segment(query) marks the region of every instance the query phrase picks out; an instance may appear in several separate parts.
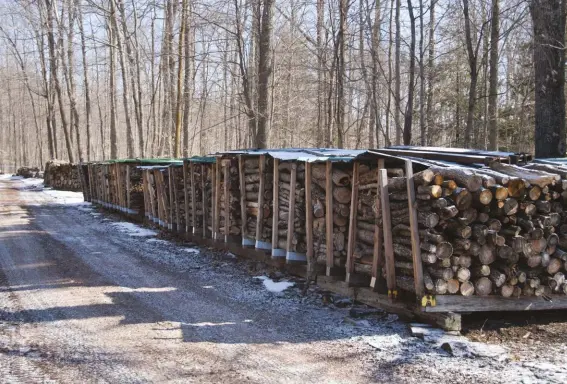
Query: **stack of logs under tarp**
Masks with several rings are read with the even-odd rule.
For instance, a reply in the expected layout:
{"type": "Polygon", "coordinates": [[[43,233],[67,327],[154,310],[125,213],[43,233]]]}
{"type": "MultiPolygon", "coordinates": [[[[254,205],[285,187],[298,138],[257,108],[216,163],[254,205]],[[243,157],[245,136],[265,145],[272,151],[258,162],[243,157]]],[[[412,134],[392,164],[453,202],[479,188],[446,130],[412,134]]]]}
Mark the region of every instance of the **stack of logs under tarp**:
{"type": "Polygon", "coordinates": [[[238,167],[238,159],[224,159],[222,161],[220,191],[220,209],[219,230],[221,234],[226,236],[226,223],[228,218],[229,227],[228,236],[238,236],[241,232],[241,221],[240,198],[238,167]],[[228,213],[226,207],[227,193],[228,195],[228,213]]]}
{"type": "Polygon", "coordinates": [[[53,160],[46,163],[44,174],[44,186],[53,188],[53,189],[73,191],[79,191],[82,189],[78,166],[78,165],[65,162],[61,162],[56,160],[53,160]]]}
{"type": "Polygon", "coordinates": [[[346,262],[347,254],[347,243],[351,196],[352,164],[333,163],[331,172],[332,186],[332,193],[332,212],[327,212],[326,193],[327,189],[326,182],[326,164],[312,164],[312,189],[313,221],[314,257],[318,264],[324,265],[326,262],[327,242],[326,235],[326,214],[332,215],[332,241],[333,267],[344,267],[346,262]]]}
{"type": "MultiPolygon", "coordinates": [[[[493,162],[489,168],[476,169],[434,166],[414,175],[417,215],[425,291],[436,294],[487,295],[493,294],[506,297],[531,296],[545,296],[556,293],[567,293],[567,284],[565,280],[565,263],[567,259],[567,217],[564,207],[567,200],[567,170],[536,164],[527,165],[530,169],[493,162]]],[[[397,288],[414,291],[407,194],[402,186],[389,185],[391,205],[394,249],[396,264],[397,288]]]]}
{"type": "Polygon", "coordinates": [[[265,158],[263,170],[264,176],[264,196],[262,206],[260,208],[259,190],[260,192],[260,159],[265,157],[254,157],[242,159],[243,163],[244,179],[244,200],[246,219],[243,242],[244,245],[260,245],[260,248],[271,249],[272,231],[272,222],[271,217],[273,202],[273,159],[268,157],[265,158]],[[257,222],[260,212],[262,209],[262,229],[258,240],[256,236],[257,222]]]}

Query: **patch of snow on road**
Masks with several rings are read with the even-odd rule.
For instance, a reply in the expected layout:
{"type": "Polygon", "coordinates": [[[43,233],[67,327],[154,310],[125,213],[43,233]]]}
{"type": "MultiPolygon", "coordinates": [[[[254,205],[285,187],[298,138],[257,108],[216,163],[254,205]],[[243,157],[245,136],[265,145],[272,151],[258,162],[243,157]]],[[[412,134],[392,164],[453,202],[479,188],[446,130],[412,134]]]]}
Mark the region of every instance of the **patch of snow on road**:
{"type": "Polygon", "coordinates": [[[197,255],[200,254],[200,250],[196,248],[183,248],[183,249],[185,252],[197,255]]]}
{"type": "Polygon", "coordinates": [[[279,293],[295,285],[295,283],[286,281],[274,282],[273,280],[266,276],[257,276],[253,278],[258,279],[263,281],[263,283],[264,287],[269,291],[275,293],[279,293]]]}
{"type": "Polygon", "coordinates": [[[42,191],[44,193],[54,199],[55,199],[56,203],[60,204],[71,205],[75,205],[84,203],[83,193],[81,192],[64,191],[49,189],[51,188],[46,188],[42,191]]]}
{"type": "Polygon", "coordinates": [[[151,238],[149,239],[147,239],[146,242],[160,244],[166,244],[170,243],[166,240],[151,238]]]}
{"type": "Polygon", "coordinates": [[[126,222],[115,222],[110,224],[115,227],[120,231],[126,233],[131,236],[138,237],[146,237],[153,236],[157,235],[157,232],[144,228],[132,223],[126,222]]]}

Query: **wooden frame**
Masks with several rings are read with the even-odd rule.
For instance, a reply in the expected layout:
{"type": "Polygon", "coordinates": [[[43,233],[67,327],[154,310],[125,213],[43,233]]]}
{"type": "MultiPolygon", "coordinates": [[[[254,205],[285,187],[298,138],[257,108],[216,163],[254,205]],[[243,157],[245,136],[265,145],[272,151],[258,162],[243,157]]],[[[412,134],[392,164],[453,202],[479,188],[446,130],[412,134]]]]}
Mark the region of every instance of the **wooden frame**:
{"type": "Polygon", "coordinates": [[[247,216],[245,196],[246,191],[245,187],[246,185],[244,169],[244,160],[242,155],[238,155],[239,178],[240,186],[240,193],[241,215],[241,235],[244,243],[245,239],[249,236],[247,226],[247,216]]]}
{"type": "Polygon", "coordinates": [[[279,163],[280,163],[279,159],[274,159],[273,178],[274,176],[273,185],[273,201],[272,234],[272,250],[271,257],[274,259],[279,259],[283,257],[279,255],[276,250],[280,248],[278,247],[279,215],[279,163]]]}
{"type": "Polygon", "coordinates": [[[262,248],[258,246],[261,240],[262,236],[264,215],[263,214],[264,199],[265,185],[265,161],[266,163],[265,155],[260,155],[259,160],[259,180],[258,203],[258,212],[256,226],[256,235],[255,248],[262,248]]]}
{"type": "MultiPolygon", "coordinates": [[[[383,235],[384,233],[377,220],[375,223],[374,240],[373,259],[371,273],[371,279],[370,286],[376,291],[378,287],[377,283],[381,278],[381,270],[385,263],[384,258],[383,249],[382,251],[383,243],[383,235]]],[[[382,192],[379,184],[376,199],[376,204],[378,209],[381,210],[382,208],[381,197],[382,192]]],[[[384,169],[384,159],[379,159],[377,163],[378,170],[384,169]]],[[[378,175],[377,179],[378,185],[379,183],[380,177],[378,175]]]]}
{"type": "Polygon", "coordinates": [[[326,189],[325,193],[326,203],[326,264],[326,275],[331,276],[336,274],[336,268],[334,268],[333,245],[333,184],[331,175],[332,173],[332,163],[328,159],[326,162],[326,189]]]}
{"type": "Polygon", "coordinates": [[[359,162],[355,160],[353,168],[353,174],[351,186],[352,187],[351,194],[351,199],[349,223],[348,234],[347,252],[346,273],[345,281],[349,283],[353,282],[354,266],[354,248],[356,241],[356,236],[357,224],[356,220],[358,212],[358,198],[359,186],[358,182],[359,170],[359,162]]]}
{"type": "Polygon", "coordinates": [[[405,172],[407,180],[407,187],[408,203],[411,234],[413,269],[414,275],[415,291],[418,301],[423,296],[425,291],[423,277],[423,268],[421,259],[420,242],[417,217],[416,202],[412,163],[411,160],[405,160],[405,172]]]}
{"type": "Polygon", "coordinates": [[[395,261],[393,247],[392,230],[388,189],[388,182],[387,171],[384,169],[379,169],[379,182],[381,207],[383,228],[384,254],[386,274],[386,279],[388,291],[388,297],[397,296],[395,268],[395,261]]]}

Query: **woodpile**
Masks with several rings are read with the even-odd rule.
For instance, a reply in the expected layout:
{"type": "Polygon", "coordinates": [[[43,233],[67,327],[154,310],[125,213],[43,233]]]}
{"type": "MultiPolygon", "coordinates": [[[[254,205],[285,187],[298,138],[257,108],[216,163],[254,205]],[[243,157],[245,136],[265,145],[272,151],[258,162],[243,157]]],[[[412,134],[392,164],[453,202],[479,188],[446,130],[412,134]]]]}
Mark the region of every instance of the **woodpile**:
{"type": "Polygon", "coordinates": [[[19,176],[25,178],[37,178],[41,177],[41,173],[39,169],[40,168],[34,167],[19,167],[16,172],[16,176],[19,176]]]}
{"type": "MultiPolygon", "coordinates": [[[[414,176],[416,204],[420,243],[420,257],[423,268],[423,278],[426,291],[437,294],[485,295],[515,296],[538,296],[567,292],[565,280],[565,264],[567,257],[567,216],[563,208],[567,198],[567,171],[538,165],[530,165],[526,168],[494,162],[487,168],[480,169],[432,167],[414,176]]],[[[392,212],[393,236],[397,275],[406,282],[412,278],[413,271],[409,221],[400,213],[392,212]]],[[[413,286],[413,281],[408,284],[400,283],[410,291],[413,286]]],[[[403,192],[391,191],[391,195],[399,193],[403,197],[403,192]]]]}
{"type": "Polygon", "coordinates": [[[327,257],[327,247],[332,246],[331,250],[334,267],[344,268],[347,257],[347,242],[351,193],[352,164],[331,163],[327,164],[312,164],[312,177],[311,198],[313,214],[313,234],[314,248],[313,252],[314,258],[318,264],[325,265],[327,257]],[[331,239],[327,242],[327,225],[331,226],[331,239]],[[331,167],[329,183],[327,183],[327,167],[331,167]]]}
{"type": "Polygon", "coordinates": [[[287,251],[287,259],[297,260],[304,259],[307,250],[306,235],[306,221],[305,198],[305,163],[300,163],[287,161],[279,163],[278,170],[278,203],[277,248],[282,249],[287,251]],[[293,200],[290,196],[294,196],[293,200]]]}
{"type": "Polygon", "coordinates": [[[44,174],[44,186],[59,190],[81,191],[81,181],[78,168],[78,165],[65,162],[61,162],[56,160],[53,160],[46,163],[44,174]]]}
{"type": "Polygon", "coordinates": [[[256,157],[248,157],[240,159],[239,168],[240,166],[239,177],[240,189],[240,198],[242,206],[242,210],[241,217],[245,217],[244,229],[242,229],[243,239],[243,244],[248,245],[254,245],[259,248],[270,249],[272,240],[273,185],[273,180],[274,176],[273,171],[273,158],[262,156],[256,157]],[[257,223],[259,218],[262,223],[257,223]]]}
{"type": "Polygon", "coordinates": [[[221,161],[220,180],[220,208],[219,229],[220,233],[226,236],[237,236],[241,234],[241,225],[240,192],[238,168],[238,159],[225,159],[221,161]],[[228,234],[226,230],[228,222],[228,234]]]}
{"type": "Polygon", "coordinates": [[[128,194],[129,192],[129,197],[128,197],[130,213],[133,214],[144,215],[144,195],[142,179],[142,170],[135,166],[129,165],[128,164],[129,187],[128,194]]]}
{"type": "Polygon", "coordinates": [[[177,232],[185,231],[186,225],[185,221],[186,219],[185,205],[184,182],[183,167],[176,165],[171,165],[169,168],[171,211],[171,220],[177,232]]]}

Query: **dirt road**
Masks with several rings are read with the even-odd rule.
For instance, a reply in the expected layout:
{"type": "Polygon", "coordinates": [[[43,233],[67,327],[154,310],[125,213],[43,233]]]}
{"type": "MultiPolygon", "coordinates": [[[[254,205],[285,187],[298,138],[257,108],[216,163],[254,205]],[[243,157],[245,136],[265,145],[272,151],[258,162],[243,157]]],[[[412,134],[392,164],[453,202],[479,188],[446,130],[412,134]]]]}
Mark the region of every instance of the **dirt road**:
{"type": "Polygon", "coordinates": [[[74,205],[39,190],[24,190],[21,180],[0,180],[0,382],[101,382],[124,383],[157,382],[289,383],[445,382],[450,381],[509,382],[510,377],[528,377],[533,383],[538,381],[538,369],[516,363],[508,357],[484,356],[457,358],[436,346],[410,336],[405,325],[386,313],[363,321],[349,319],[348,309],[330,308],[290,291],[275,293],[267,291],[258,279],[252,279],[243,263],[235,261],[230,255],[219,255],[209,250],[184,247],[120,226],[84,205],[74,205]]]}

